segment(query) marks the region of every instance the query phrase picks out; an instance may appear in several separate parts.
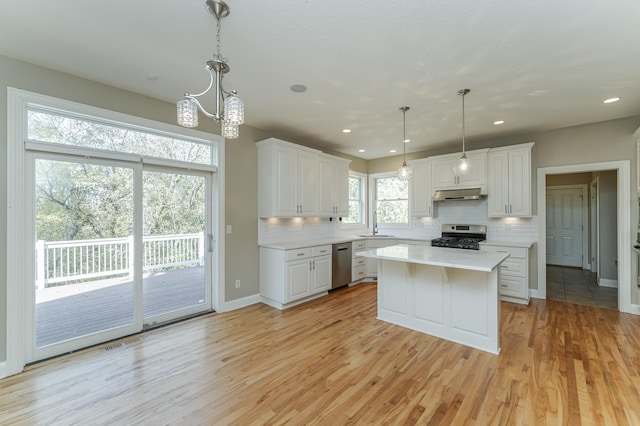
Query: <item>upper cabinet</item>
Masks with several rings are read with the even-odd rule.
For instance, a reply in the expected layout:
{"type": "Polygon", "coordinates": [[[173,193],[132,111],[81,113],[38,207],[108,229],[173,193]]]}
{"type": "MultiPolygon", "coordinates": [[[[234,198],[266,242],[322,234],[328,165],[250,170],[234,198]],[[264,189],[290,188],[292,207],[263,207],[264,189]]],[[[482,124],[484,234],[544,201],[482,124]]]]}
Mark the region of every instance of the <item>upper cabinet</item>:
{"type": "Polygon", "coordinates": [[[318,182],[317,186],[319,195],[319,216],[337,217],[348,216],[349,212],[348,186],[349,182],[349,166],[350,160],[325,154],[321,154],[318,163],[318,182]]]}
{"type": "Polygon", "coordinates": [[[411,202],[412,216],[419,217],[433,217],[434,215],[432,196],[433,190],[431,182],[432,178],[432,162],[430,158],[414,160],[409,163],[413,171],[413,175],[409,182],[411,195],[411,202]]]}
{"type": "Polygon", "coordinates": [[[531,150],[534,143],[511,146],[491,149],[488,155],[488,217],[531,217],[531,150]]]}
{"type": "Polygon", "coordinates": [[[279,139],[271,138],[257,143],[258,149],[258,208],[260,217],[312,217],[318,215],[318,198],[317,194],[318,164],[319,151],[278,140],[279,139]]]}
{"type": "Polygon", "coordinates": [[[258,213],[260,218],[279,217],[295,217],[344,216],[348,215],[348,192],[349,160],[324,154],[320,151],[276,139],[271,138],[256,143],[258,150],[258,213]]]}
{"type": "Polygon", "coordinates": [[[465,175],[455,175],[454,169],[462,153],[449,154],[431,157],[432,163],[432,190],[472,188],[480,188],[482,194],[487,194],[487,157],[488,149],[467,151],[466,154],[472,165],[471,171],[465,175]]]}

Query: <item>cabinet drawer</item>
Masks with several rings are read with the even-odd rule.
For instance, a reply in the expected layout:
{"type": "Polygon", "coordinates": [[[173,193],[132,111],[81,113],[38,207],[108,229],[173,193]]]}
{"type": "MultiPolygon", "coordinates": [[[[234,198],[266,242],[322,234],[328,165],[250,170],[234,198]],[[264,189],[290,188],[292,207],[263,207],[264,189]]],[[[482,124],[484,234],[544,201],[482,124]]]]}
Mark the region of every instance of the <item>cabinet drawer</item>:
{"type": "Polygon", "coordinates": [[[528,249],[527,248],[517,247],[495,246],[480,244],[480,251],[495,252],[506,252],[511,254],[510,258],[526,258],[528,249]]]}
{"type": "Polygon", "coordinates": [[[500,294],[515,297],[522,298],[526,298],[528,290],[527,285],[527,281],[524,277],[502,276],[499,282],[499,286],[500,294]]]}
{"type": "Polygon", "coordinates": [[[309,248],[303,248],[299,249],[291,250],[286,250],[286,259],[287,261],[291,260],[302,259],[310,257],[311,249],[309,248]]]}
{"type": "Polygon", "coordinates": [[[509,257],[501,264],[500,269],[501,274],[504,275],[523,277],[523,278],[527,276],[527,265],[525,259],[509,257]]]}
{"type": "Polygon", "coordinates": [[[363,278],[365,278],[366,270],[365,265],[360,265],[362,266],[357,266],[352,268],[352,282],[358,281],[359,280],[363,278]]]}
{"type": "Polygon", "coordinates": [[[331,255],[332,251],[332,246],[330,245],[325,245],[321,246],[311,247],[311,256],[314,257],[318,256],[331,255]]]}
{"type": "Polygon", "coordinates": [[[352,248],[354,254],[357,251],[361,251],[365,249],[366,245],[366,240],[360,240],[358,241],[353,241],[352,244],[352,248]]]}
{"type": "Polygon", "coordinates": [[[366,258],[358,256],[352,259],[352,267],[354,268],[360,266],[365,266],[366,264],[366,258]]]}

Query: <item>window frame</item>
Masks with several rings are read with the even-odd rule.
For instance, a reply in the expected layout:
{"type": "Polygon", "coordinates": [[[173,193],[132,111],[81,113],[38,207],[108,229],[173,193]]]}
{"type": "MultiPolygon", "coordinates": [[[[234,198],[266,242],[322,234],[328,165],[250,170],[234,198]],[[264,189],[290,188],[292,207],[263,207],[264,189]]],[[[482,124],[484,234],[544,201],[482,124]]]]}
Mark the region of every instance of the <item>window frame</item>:
{"type": "MultiPolygon", "coordinates": [[[[386,172],[370,174],[368,184],[369,190],[368,211],[369,209],[368,222],[373,227],[373,214],[376,209],[377,197],[377,179],[386,178],[396,178],[396,171],[389,171],[391,172],[386,172]]],[[[412,225],[411,208],[412,204],[411,199],[411,182],[408,182],[407,195],[407,223],[392,223],[378,222],[377,224],[378,228],[382,227],[390,229],[411,229],[412,225]]],[[[405,199],[397,199],[401,201],[405,199]]]]}
{"type": "MultiPolygon", "coordinates": [[[[349,180],[352,178],[357,178],[360,182],[360,200],[359,198],[360,206],[360,220],[356,222],[348,222],[342,221],[342,228],[365,228],[367,225],[367,174],[350,170],[349,171],[349,180]]],[[[350,205],[351,198],[347,199],[350,205]]]]}

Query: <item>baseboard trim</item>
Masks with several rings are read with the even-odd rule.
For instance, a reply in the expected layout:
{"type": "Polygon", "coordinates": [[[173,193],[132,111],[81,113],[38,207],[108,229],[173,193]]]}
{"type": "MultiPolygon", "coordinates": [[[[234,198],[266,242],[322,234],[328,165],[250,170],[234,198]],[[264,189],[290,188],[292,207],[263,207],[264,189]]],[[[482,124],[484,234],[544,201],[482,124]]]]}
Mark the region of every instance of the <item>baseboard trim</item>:
{"type": "Polygon", "coordinates": [[[538,291],[538,289],[529,289],[529,294],[530,298],[541,299],[546,299],[546,294],[545,297],[541,297],[538,291]]]}
{"type": "Polygon", "coordinates": [[[618,288],[618,281],[609,279],[600,278],[598,282],[599,286],[604,287],[614,288],[618,288]]]}
{"type": "Polygon", "coordinates": [[[4,362],[0,362],[0,379],[7,377],[6,368],[6,361],[2,361],[4,362]]]}
{"type": "Polygon", "coordinates": [[[255,294],[253,295],[242,298],[229,301],[224,303],[220,312],[226,312],[238,309],[262,302],[259,294],[255,294]]]}

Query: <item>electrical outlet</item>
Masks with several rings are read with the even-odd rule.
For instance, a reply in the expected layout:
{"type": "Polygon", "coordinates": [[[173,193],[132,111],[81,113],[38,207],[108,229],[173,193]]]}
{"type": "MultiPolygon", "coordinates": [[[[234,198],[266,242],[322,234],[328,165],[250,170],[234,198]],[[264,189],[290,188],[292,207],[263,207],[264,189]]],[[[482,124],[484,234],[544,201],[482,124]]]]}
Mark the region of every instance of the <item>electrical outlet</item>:
{"type": "Polygon", "coordinates": [[[232,225],[226,225],[226,232],[227,234],[231,234],[232,232],[232,225]]]}
{"type": "Polygon", "coordinates": [[[240,279],[236,279],[235,282],[235,288],[240,288],[241,286],[241,281],[240,279]]]}
{"type": "Polygon", "coordinates": [[[505,223],[504,226],[504,230],[507,231],[511,230],[511,224],[507,223],[505,223]]]}

